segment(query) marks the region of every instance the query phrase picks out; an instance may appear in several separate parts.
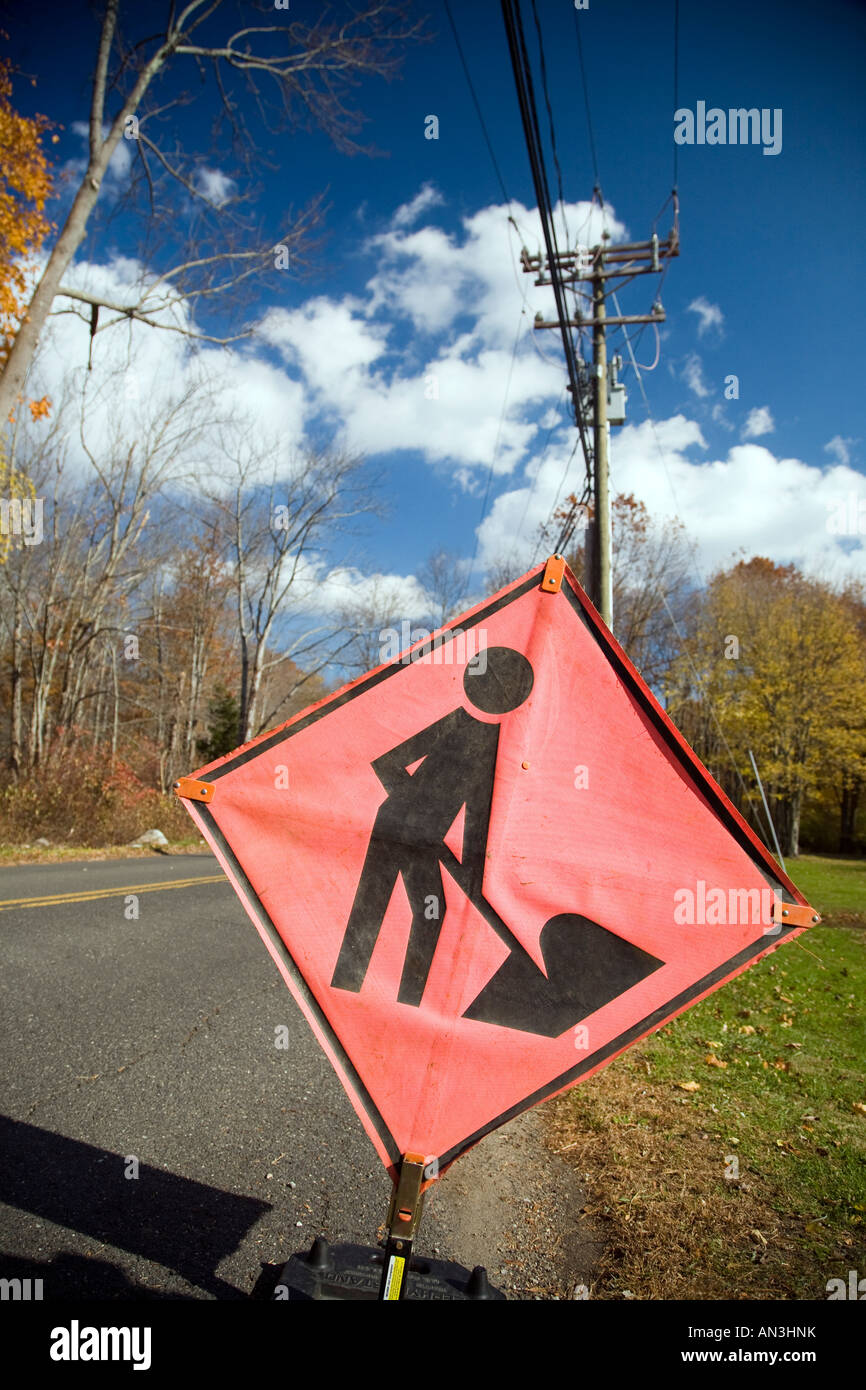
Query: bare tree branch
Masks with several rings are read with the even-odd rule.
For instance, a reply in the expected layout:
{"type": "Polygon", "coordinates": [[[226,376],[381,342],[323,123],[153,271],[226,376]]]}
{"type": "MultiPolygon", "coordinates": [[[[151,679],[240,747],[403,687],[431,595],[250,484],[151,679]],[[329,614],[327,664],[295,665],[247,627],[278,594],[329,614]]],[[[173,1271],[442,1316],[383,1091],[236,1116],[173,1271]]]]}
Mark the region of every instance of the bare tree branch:
{"type": "MultiPolygon", "coordinates": [[[[120,0],[105,0],[90,107],[88,163],[71,207],[17,331],[0,380],[0,420],[6,420],[16,405],[42,332],[66,272],[84,238],[114,153],[131,117],[140,125],[148,117],[143,105],[157,77],[186,57],[217,72],[217,95],[240,140],[236,152],[250,164],[260,156],[234,106],[222,69],[253,84],[252,90],[261,111],[266,109],[261,83],[269,80],[277,91],[283,121],[297,125],[299,109],[348,153],[362,150],[353,137],[362,117],[344,105],[342,94],[366,75],[394,76],[406,41],[422,38],[423,22],[407,19],[409,0],[374,0],[341,24],[319,18],[311,25],[299,22],[244,27],[211,42],[204,34],[212,20],[229,9],[224,0],[191,0],[178,15],[172,3],[165,30],[124,51],[119,36],[120,0]],[[113,117],[105,114],[109,91],[119,95],[113,117]],[[109,82],[111,53],[119,50],[117,69],[109,82]]],[[[187,168],[147,134],[139,148],[151,212],[158,198],[146,151],[159,162],[164,174],[189,193],[208,216],[220,217],[220,210],[203,198],[187,168]]],[[[200,286],[192,283],[175,287],[189,299],[200,286]]],[[[204,340],[222,342],[234,339],[203,335],[204,340]]],[[[186,253],[184,262],[190,267],[197,257],[186,253]]],[[[202,228],[212,242],[214,227],[202,228]]],[[[224,209],[223,226],[232,211],[224,209]]]]}

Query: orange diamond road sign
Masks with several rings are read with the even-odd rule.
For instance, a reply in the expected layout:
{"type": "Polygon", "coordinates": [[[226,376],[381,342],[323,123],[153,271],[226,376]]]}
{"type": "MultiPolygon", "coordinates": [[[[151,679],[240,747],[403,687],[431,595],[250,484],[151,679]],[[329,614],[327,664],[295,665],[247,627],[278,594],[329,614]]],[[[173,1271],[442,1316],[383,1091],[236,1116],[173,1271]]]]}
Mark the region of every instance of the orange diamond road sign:
{"type": "Polygon", "coordinates": [[[422,643],[177,785],[337,1073],[392,1177],[406,1152],[422,1153],[433,1177],[494,1127],[583,1079],[818,918],[678,733],[562,561],[555,556],[422,643]]]}

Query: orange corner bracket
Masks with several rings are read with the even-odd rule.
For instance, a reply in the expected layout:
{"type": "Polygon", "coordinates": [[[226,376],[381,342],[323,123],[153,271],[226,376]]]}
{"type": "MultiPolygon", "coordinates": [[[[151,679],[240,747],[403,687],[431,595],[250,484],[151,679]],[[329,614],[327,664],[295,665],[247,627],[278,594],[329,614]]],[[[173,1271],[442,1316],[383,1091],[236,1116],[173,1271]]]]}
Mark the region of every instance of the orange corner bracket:
{"type": "Polygon", "coordinates": [[[190,777],[183,777],[174,783],[174,790],[179,797],[206,802],[212,801],[215,789],[213,785],[190,777]]]}
{"type": "Polygon", "coordinates": [[[551,555],[547,561],[541,587],[545,592],[557,592],[561,589],[561,585],[564,572],[565,562],[564,557],[560,555],[551,555]]]}
{"type": "Polygon", "coordinates": [[[777,923],[794,926],[800,928],[816,925],[822,920],[820,916],[810,905],[804,905],[793,902],[784,902],[776,900],[773,910],[773,921],[777,923]]]}

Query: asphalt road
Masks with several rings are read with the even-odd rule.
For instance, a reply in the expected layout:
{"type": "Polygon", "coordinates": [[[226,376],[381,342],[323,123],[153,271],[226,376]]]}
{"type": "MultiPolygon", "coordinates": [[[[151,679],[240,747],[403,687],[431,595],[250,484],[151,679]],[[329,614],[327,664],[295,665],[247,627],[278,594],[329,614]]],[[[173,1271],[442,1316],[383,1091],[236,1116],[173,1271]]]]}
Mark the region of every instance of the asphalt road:
{"type": "MultiPolygon", "coordinates": [[[[334,1241],[376,1244],[387,1210],[391,1184],[337,1080],[215,860],[208,855],[149,858],[0,869],[0,1033],[3,1061],[0,1102],[0,1277],[43,1278],[44,1299],[153,1297],[238,1299],[264,1287],[266,1273],[321,1232],[334,1241]],[[289,1049],[274,1046],[278,1024],[289,1028],[289,1049]]],[[[561,1293],[580,1273],[575,1237],[562,1248],[562,1218],[575,1198],[566,1169],[551,1171],[535,1116],[526,1116],[473,1150],[435,1190],[423,1219],[423,1249],[466,1264],[486,1263],[494,1280],[520,1294],[511,1268],[519,1264],[524,1282],[545,1277],[561,1293]],[[560,1213],[556,1276],[543,1230],[538,1267],[525,1267],[530,1207],[560,1213]]]]}

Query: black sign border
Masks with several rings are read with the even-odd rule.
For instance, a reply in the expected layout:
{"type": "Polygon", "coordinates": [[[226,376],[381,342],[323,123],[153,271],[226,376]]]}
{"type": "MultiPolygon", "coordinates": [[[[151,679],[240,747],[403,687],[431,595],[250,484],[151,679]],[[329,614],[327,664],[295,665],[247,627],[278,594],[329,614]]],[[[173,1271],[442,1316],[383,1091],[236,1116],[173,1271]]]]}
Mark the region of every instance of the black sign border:
{"type": "MultiPolygon", "coordinates": [[[[714,813],[737,841],[784,902],[804,901],[790,890],[765,847],[753,836],[727,797],[673,725],[632,663],[608,632],[569,570],[565,570],[561,591],[573,612],[595,639],[631,697],[660,734],[693,785],[702,793],[714,813]]],[[[562,1091],[648,1033],[670,1020],[706,991],[804,928],[783,925],[770,942],[763,936],[582,1061],[490,1121],[437,1158],[439,1173],[487,1134],[542,1101],[562,1091]]],[[[275,948],[306,1005],[333,1050],[392,1163],[398,1166],[403,1154],[378,1108],[219,826],[208,804],[196,803],[195,810],[232,869],[250,911],[275,948]]],[[[322,718],[406,668],[405,660],[395,659],[284,726],[231,755],[217,765],[195,775],[197,780],[213,783],[305,729],[322,718]]],[[[463,616],[413,650],[413,659],[419,659],[540,586],[544,565],[470,615],[463,616]]],[[[550,594],[550,601],[558,601],[559,594],[550,594]]]]}

